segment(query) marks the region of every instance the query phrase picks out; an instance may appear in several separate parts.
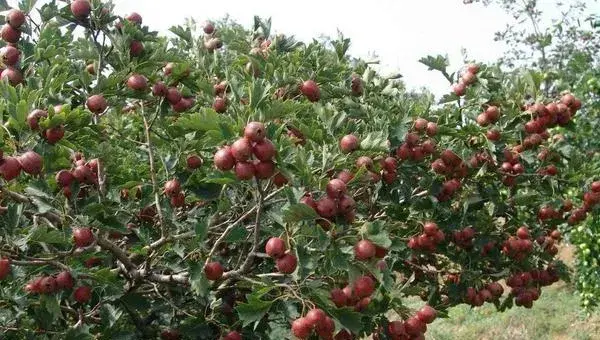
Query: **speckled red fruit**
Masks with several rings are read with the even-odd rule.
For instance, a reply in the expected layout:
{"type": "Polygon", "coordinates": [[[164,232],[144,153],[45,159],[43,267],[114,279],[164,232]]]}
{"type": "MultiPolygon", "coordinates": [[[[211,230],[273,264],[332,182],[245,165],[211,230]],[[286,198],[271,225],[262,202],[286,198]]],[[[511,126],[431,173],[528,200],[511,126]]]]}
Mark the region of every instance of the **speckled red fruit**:
{"type": "Polygon", "coordinates": [[[248,139],[253,142],[259,142],[265,139],[266,133],[265,125],[259,122],[251,122],[246,125],[246,126],[244,130],[244,137],[248,139]]]}
{"type": "Polygon", "coordinates": [[[211,34],[214,32],[215,28],[213,23],[209,21],[206,21],[203,26],[203,30],[205,34],[211,34]]]}
{"type": "Polygon", "coordinates": [[[103,113],[106,109],[108,105],[108,104],[104,96],[99,94],[100,95],[93,95],[88,98],[86,102],[86,105],[89,110],[94,113],[97,114],[103,113]]]}
{"type": "Polygon", "coordinates": [[[280,238],[278,237],[271,237],[267,242],[265,246],[265,250],[266,254],[273,258],[279,258],[283,256],[285,254],[286,248],[285,242],[280,238]]]}
{"type": "Polygon", "coordinates": [[[486,132],[486,136],[488,140],[494,141],[498,141],[500,139],[501,135],[499,131],[494,129],[493,130],[489,130],[486,132]]]}
{"type": "Polygon", "coordinates": [[[89,1],[85,0],[76,0],[71,3],[71,4],[70,8],[72,13],[76,18],[81,19],[86,18],[91,12],[91,5],[89,1]]]}
{"type": "Polygon", "coordinates": [[[448,166],[455,167],[459,165],[461,161],[460,157],[456,155],[453,151],[452,151],[448,149],[442,152],[440,156],[444,163],[448,166]]]}
{"type": "Polygon", "coordinates": [[[326,191],[327,195],[331,198],[339,198],[346,193],[347,190],[345,182],[339,179],[336,178],[329,181],[326,187],[326,191]]]}
{"type": "Polygon", "coordinates": [[[70,272],[68,271],[64,271],[59,273],[56,277],[56,284],[59,289],[72,289],[74,285],[74,281],[72,276],[70,272]]]}
{"type": "Polygon", "coordinates": [[[311,80],[306,80],[308,81],[304,81],[300,87],[301,92],[309,101],[314,102],[318,101],[320,98],[320,90],[318,85],[315,81],[311,80]]]}
{"type": "Polygon", "coordinates": [[[236,177],[240,180],[248,180],[252,179],[255,175],[255,171],[256,171],[254,164],[250,162],[244,161],[240,161],[235,164],[235,169],[234,169],[236,177]]]}
{"type": "Polygon", "coordinates": [[[324,311],[318,308],[314,308],[310,310],[309,310],[305,317],[310,325],[311,325],[311,328],[315,328],[323,322],[327,316],[324,311]]]}
{"type": "Polygon", "coordinates": [[[467,85],[473,84],[475,82],[476,78],[475,74],[472,73],[467,71],[467,72],[464,73],[461,78],[462,83],[466,84],[467,85]]]}
{"type": "Polygon", "coordinates": [[[21,167],[20,163],[17,158],[10,156],[4,156],[0,162],[0,176],[6,180],[6,181],[10,181],[18,177],[21,172],[21,167]]]}
{"type": "Polygon", "coordinates": [[[329,339],[332,337],[333,333],[335,330],[335,324],[332,318],[325,316],[322,321],[317,324],[315,328],[315,333],[323,339],[329,339]]]}
{"type": "Polygon", "coordinates": [[[87,166],[83,165],[78,165],[72,172],[73,175],[78,182],[83,183],[88,182],[93,176],[93,174],[91,170],[87,166]]]}
{"type": "Polygon", "coordinates": [[[375,283],[371,277],[367,276],[361,276],[355,280],[353,287],[354,294],[359,297],[361,298],[370,296],[374,291],[375,289],[375,283]]]}
{"type": "Polygon", "coordinates": [[[335,288],[331,290],[330,297],[332,301],[337,307],[341,307],[346,305],[348,300],[348,298],[341,288],[335,288]]]}
{"type": "Polygon", "coordinates": [[[186,159],[186,164],[189,169],[196,169],[200,168],[203,164],[203,161],[201,157],[197,155],[189,155],[186,159]]]}
{"type": "Polygon", "coordinates": [[[208,279],[212,281],[218,280],[222,277],[224,270],[223,266],[218,262],[210,262],[206,264],[204,268],[204,272],[207,278],[208,279]]]}
{"type": "Polygon", "coordinates": [[[437,316],[437,311],[429,305],[424,305],[417,313],[417,318],[421,321],[425,323],[429,324],[433,322],[437,316]]]}
{"type": "Polygon", "coordinates": [[[171,104],[174,105],[181,101],[182,97],[180,92],[177,88],[173,87],[169,87],[171,88],[168,88],[166,96],[167,101],[171,104]]]}
{"type": "Polygon", "coordinates": [[[218,97],[214,99],[213,106],[212,106],[214,110],[218,113],[225,113],[227,110],[227,100],[224,98],[218,97]]]}
{"type": "Polygon", "coordinates": [[[234,158],[238,161],[245,161],[249,159],[252,154],[252,145],[248,140],[244,138],[240,138],[234,142],[231,146],[231,153],[234,158]]]}
{"type": "Polygon", "coordinates": [[[300,203],[304,204],[312,208],[316,211],[317,209],[317,204],[312,197],[313,196],[308,195],[304,195],[300,200],[300,203]]]}
{"type": "Polygon", "coordinates": [[[390,322],[388,325],[388,333],[394,337],[406,336],[406,332],[403,321],[395,320],[397,321],[390,322]]]}
{"type": "Polygon", "coordinates": [[[159,81],[160,82],[155,83],[152,88],[152,94],[157,97],[164,97],[167,95],[168,91],[167,87],[163,82],[159,81]]]}
{"type": "Polygon", "coordinates": [[[346,183],[350,182],[354,177],[354,176],[350,171],[346,170],[342,170],[338,175],[337,178],[345,182],[346,183]]]}
{"type": "Polygon", "coordinates": [[[425,327],[425,324],[415,316],[413,316],[406,320],[404,324],[405,329],[407,334],[414,336],[416,336],[420,335],[425,327]]]}
{"type": "Polygon", "coordinates": [[[523,226],[519,228],[518,229],[516,233],[517,237],[521,239],[529,239],[530,236],[528,228],[524,226],[523,226]]]}
{"type": "Polygon", "coordinates": [[[361,240],[355,244],[354,249],[355,258],[358,260],[367,260],[375,256],[376,251],[376,247],[375,246],[371,241],[367,240],[361,240]]]}
{"type": "Polygon", "coordinates": [[[438,127],[436,123],[434,122],[429,122],[427,125],[426,130],[426,134],[431,137],[436,135],[438,131],[438,127]]]}
{"type": "Polygon", "coordinates": [[[268,179],[272,177],[275,173],[276,168],[274,163],[271,161],[259,161],[261,162],[256,161],[254,164],[255,172],[255,177],[258,179],[268,179]]]}
{"type": "Polygon", "coordinates": [[[33,151],[28,151],[17,158],[20,164],[23,171],[27,173],[32,175],[36,175],[40,173],[42,169],[43,164],[43,160],[40,155],[33,151]]]}
{"type": "Polygon", "coordinates": [[[381,164],[384,170],[386,170],[389,172],[395,172],[397,168],[397,162],[396,158],[392,157],[387,157],[381,161],[381,164]]]}
{"type": "Polygon", "coordinates": [[[17,44],[19,40],[21,35],[20,31],[12,27],[8,24],[4,24],[0,30],[0,36],[6,43],[10,43],[17,44]]]}
{"type": "Polygon", "coordinates": [[[11,270],[11,263],[10,259],[6,258],[0,258],[0,280],[4,280],[7,277],[11,270]]]}
{"type": "Polygon", "coordinates": [[[163,330],[160,335],[162,340],[179,340],[182,338],[180,333],[178,330],[174,329],[165,329],[167,330],[163,330]]]}
{"type": "Polygon", "coordinates": [[[356,206],[356,202],[355,201],[352,197],[347,195],[343,195],[339,200],[338,204],[339,212],[343,214],[347,213],[354,210],[356,206]]]}
{"type": "Polygon", "coordinates": [[[16,86],[21,83],[23,82],[23,77],[21,71],[14,67],[8,67],[1,72],[0,77],[1,80],[7,80],[10,85],[12,86],[16,86]]]}
{"type": "Polygon", "coordinates": [[[177,179],[173,179],[166,182],[164,188],[164,193],[168,196],[173,196],[177,194],[181,191],[181,187],[180,183],[177,179]]]}
{"type": "Polygon", "coordinates": [[[236,331],[231,331],[225,335],[222,340],[242,340],[242,336],[236,331]]]}
{"type": "Polygon", "coordinates": [[[276,260],[276,267],[277,269],[280,273],[289,274],[294,272],[297,266],[297,259],[295,255],[289,253],[285,254],[276,260]]]}
{"type": "Polygon", "coordinates": [[[17,9],[11,9],[6,15],[6,21],[11,27],[15,29],[19,29],[25,22],[26,18],[24,13],[21,11],[17,9]]]}
{"type": "Polygon", "coordinates": [[[135,40],[130,43],[130,55],[134,57],[137,57],[141,55],[144,51],[144,46],[142,42],[135,40]]]}
{"type": "Polygon", "coordinates": [[[489,106],[485,111],[485,115],[490,122],[494,122],[499,118],[500,114],[498,107],[494,106],[489,106]]]}
{"type": "Polygon", "coordinates": [[[273,182],[278,188],[283,186],[287,184],[288,183],[288,179],[280,172],[277,172],[273,177],[273,182]]]}
{"type": "Polygon", "coordinates": [[[127,82],[127,86],[131,89],[135,91],[140,91],[145,90],[148,86],[148,82],[146,77],[142,75],[138,74],[133,74],[128,78],[127,82]]]}
{"type": "Polygon", "coordinates": [[[337,213],[337,205],[335,200],[331,198],[327,197],[324,197],[316,203],[316,210],[317,212],[321,217],[328,218],[334,217],[337,213]]]}
{"type": "Polygon", "coordinates": [[[88,286],[81,286],[77,288],[76,288],[73,295],[75,300],[80,303],[83,303],[81,304],[88,302],[91,298],[92,289],[88,286]]]}
{"type": "Polygon", "coordinates": [[[54,127],[46,130],[45,132],[45,136],[46,140],[49,144],[54,144],[61,140],[64,136],[65,132],[64,127],[59,125],[59,126],[54,127]]]}
{"type": "Polygon", "coordinates": [[[125,19],[133,23],[140,25],[142,24],[142,19],[141,15],[136,12],[133,12],[126,16],[125,15],[125,19]]]}
{"type": "Polygon", "coordinates": [[[356,162],[356,166],[359,168],[364,167],[368,169],[372,169],[373,167],[373,161],[370,157],[364,156],[362,156],[358,158],[356,162]]]}
{"type": "Polygon", "coordinates": [[[87,228],[83,227],[81,228],[77,228],[73,230],[73,239],[76,246],[80,248],[89,246],[90,245],[94,242],[94,236],[90,228],[87,228]]]}
{"type": "Polygon", "coordinates": [[[466,92],[466,86],[464,83],[460,82],[460,83],[455,84],[452,86],[452,90],[455,95],[461,97],[459,96],[463,96],[466,92]]]}
{"type": "Polygon", "coordinates": [[[47,277],[42,278],[40,282],[40,293],[47,294],[51,294],[57,291],[57,284],[55,278],[51,276],[47,276],[47,277]]]}
{"type": "Polygon", "coordinates": [[[0,57],[5,66],[14,66],[18,63],[20,56],[20,51],[16,48],[12,46],[5,46],[1,48],[0,49],[0,57]]]}
{"type": "Polygon", "coordinates": [[[291,330],[294,336],[300,339],[305,339],[309,337],[312,331],[312,328],[309,322],[306,318],[302,317],[297,319],[292,322],[291,330]]]}
{"type": "Polygon", "coordinates": [[[423,225],[424,232],[425,234],[429,236],[434,236],[438,231],[438,227],[436,223],[432,222],[428,222],[423,225]]]}
{"type": "Polygon", "coordinates": [[[357,137],[351,134],[342,137],[339,144],[340,144],[340,148],[343,153],[349,153],[358,149],[360,143],[357,137]]]}
{"type": "Polygon", "coordinates": [[[258,159],[262,161],[266,161],[270,160],[274,158],[276,154],[276,149],[274,144],[268,139],[261,140],[262,141],[255,143],[252,149],[254,156],[258,159]]]}

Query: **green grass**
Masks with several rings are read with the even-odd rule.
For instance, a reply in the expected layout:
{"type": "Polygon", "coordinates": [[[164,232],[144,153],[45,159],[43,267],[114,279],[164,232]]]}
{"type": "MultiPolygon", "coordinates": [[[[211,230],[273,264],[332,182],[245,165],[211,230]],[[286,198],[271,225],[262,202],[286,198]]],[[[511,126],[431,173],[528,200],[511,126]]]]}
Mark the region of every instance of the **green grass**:
{"type": "Polygon", "coordinates": [[[471,339],[482,340],[522,340],[526,339],[561,340],[571,339],[582,340],[600,340],[600,314],[585,315],[579,305],[578,297],[565,284],[558,284],[554,286],[544,288],[540,299],[535,302],[532,309],[527,309],[520,307],[515,307],[503,313],[497,312],[493,305],[486,305],[475,309],[462,305],[451,309],[447,319],[438,319],[428,328],[427,339],[436,340],[467,340],[471,339]]]}

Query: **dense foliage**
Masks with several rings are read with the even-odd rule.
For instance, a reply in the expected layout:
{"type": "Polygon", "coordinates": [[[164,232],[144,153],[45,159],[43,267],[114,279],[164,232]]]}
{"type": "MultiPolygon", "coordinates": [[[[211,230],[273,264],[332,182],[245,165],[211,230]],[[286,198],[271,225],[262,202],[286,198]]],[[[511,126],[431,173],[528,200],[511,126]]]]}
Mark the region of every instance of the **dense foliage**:
{"type": "Polygon", "coordinates": [[[494,303],[500,311],[515,306],[530,308],[542,291],[565,273],[563,265],[554,259],[561,236],[558,226],[579,224],[600,199],[600,183],[573,177],[586,159],[574,157],[574,148],[561,133],[573,130],[583,102],[572,94],[545,91],[543,73],[532,71],[502,72],[500,68],[472,63],[453,74],[443,57],[426,57],[421,62],[454,83],[453,91],[436,104],[426,95],[405,92],[400,80],[376,74],[367,63],[346,56],[350,41],[343,38],[301,44],[291,37],[270,35],[270,21],[257,18],[251,31],[227,21],[173,27],[172,38],[160,36],[143,25],[140,14],[116,17],[109,2],[77,0],[68,3],[53,1],[35,10],[30,0],[8,13],[2,31],[1,136],[0,190],[2,197],[0,281],[0,328],[7,339],[123,338],[204,339],[308,338],[345,339],[372,334],[380,339],[422,339],[427,325],[453,305],[494,303]],[[568,194],[574,180],[585,184],[589,199],[570,201],[568,194]],[[416,312],[402,304],[406,296],[420,296],[425,305],[416,312]],[[24,14],[33,10],[41,13],[39,23],[24,14]],[[505,279],[509,292],[498,281],[505,279]]]}

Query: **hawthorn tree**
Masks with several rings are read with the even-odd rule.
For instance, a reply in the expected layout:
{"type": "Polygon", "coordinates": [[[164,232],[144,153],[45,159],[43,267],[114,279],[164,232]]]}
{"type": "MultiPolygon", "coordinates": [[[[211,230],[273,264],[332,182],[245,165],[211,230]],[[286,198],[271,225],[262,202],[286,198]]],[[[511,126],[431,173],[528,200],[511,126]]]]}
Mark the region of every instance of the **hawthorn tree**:
{"type": "Polygon", "coordinates": [[[540,73],[529,71],[502,72],[498,67],[472,63],[453,73],[442,56],[424,58],[421,63],[438,71],[455,86],[438,104],[425,94],[407,93],[399,80],[377,74],[366,62],[347,56],[350,41],[342,37],[302,44],[287,35],[270,35],[271,21],[256,18],[250,31],[229,20],[172,27],[170,39],[149,30],[138,13],[116,17],[109,2],[75,0],[69,3],[54,1],[35,9],[30,1],[6,12],[2,33],[2,67],[0,192],[2,199],[0,266],[0,327],[6,339],[124,338],[201,339],[311,338],[348,339],[372,334],[377,339],[423,339],[428,325],[453,305],[493,303],[500,311],[516,306],[531,308],[543,290],[564,274],[564,267],[555,257],[561,234],[556,226],[581,222],[600,196],[600,183],[592,183],[584,207],[568,198],[571,147],[560,133],[572,127],[583,102],[571,94],[546,93],[540,73]],[[407,296],[419,296],[424,302],[420,310],[411,310],[402,303],[407,296]]]}
{"type": "MultiPolygon", "coordinates": [[[[517,2],[498,0],[496,1],[482,1],[487,5],[494,3],[506,10],[515,20],[515,24],[507,26],[506,30],[497,34],[495,39],[505,42],[509,52],[500,62],[501,66],[512,68],[516,64],[538,70],[544,78],[544,87],[547,93],[556,93],[569,89],[579,98],[587,103],[576,117],[577,127],[573,129],[566,129],[563,134],[573,148],[569,155],[573,171],[567,177],[570,181],[568,191],[574,196],[579,196],[580,200],[589,202],[591,196],[585,192],[589,190],[590,183],[597,175],[600,162],[598,150],[599,146],[595,133],[598,128],[600,84],[598,80],[600,73],[600,61],[598,57],[600,49],[600,40],[597,33],[600,22],[598,16],[589,13],[585,2],[579,1],[564,3],[557,0],[553,5],[560,9],[560,18],[549,18],[535,1],[517,2]]],[[[564,228],[570,241],[575,247],[576,255],[575,282],[584,307],[596,307],[600,300],[600,273],[597,269],[600,252],[599,234],[600,230],[596,213],[576,228],[564,228]]]]}

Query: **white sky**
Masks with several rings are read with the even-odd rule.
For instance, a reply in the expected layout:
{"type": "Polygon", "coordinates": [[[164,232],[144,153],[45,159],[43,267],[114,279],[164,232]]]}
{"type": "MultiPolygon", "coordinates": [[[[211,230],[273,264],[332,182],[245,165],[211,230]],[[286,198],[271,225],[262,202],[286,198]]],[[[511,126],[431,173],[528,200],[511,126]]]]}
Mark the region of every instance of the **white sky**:
{"type": "MultiPolygon", "coordinates": [[[[116,14],[125,15],[133,11],[141,13],[145,25],[164,34],[170,26],[183,23],[183,18],[191,16],[198,21],[223,18],[227,13],[236,21],[249,28],[252,24],[254,15],[272,18],[272,33],[294,34],[298,40],[308,41],[321,35],[336,36],[338,29],[352,41],[350,52],[353,56],[367,57],[374,52],[378,55],[383,69],[392,73],[400,72],[409,88],[427,87],[438,96],[449,91],[449,86],[446,80],[436,72],[429,71],[417,61],[426,55],[444,54],[450,57],[452,71],[462,66],[461,48],[465,48],[470,59],[486,62],[496,60],[503,52],[504,45],[493,41],[494,33],[513,21],[497,7],[485,7],[480,4],[464,5],[462,0],[375,0],[368,2],[352,0],[310,0],[292,1],[256,0],[252,1],[242,0],[205,1],[193,0],[114,0],[116,14]]],[[[556,17],[558,13],[553,0],[538,0],[540,8],[550,16],[556,17]]],[[[588,0],[595,13],[600,14],[600,7],[595,0],[588,0]]],[[[574,0],[563,0],[567,3],[574,0]]]]}

